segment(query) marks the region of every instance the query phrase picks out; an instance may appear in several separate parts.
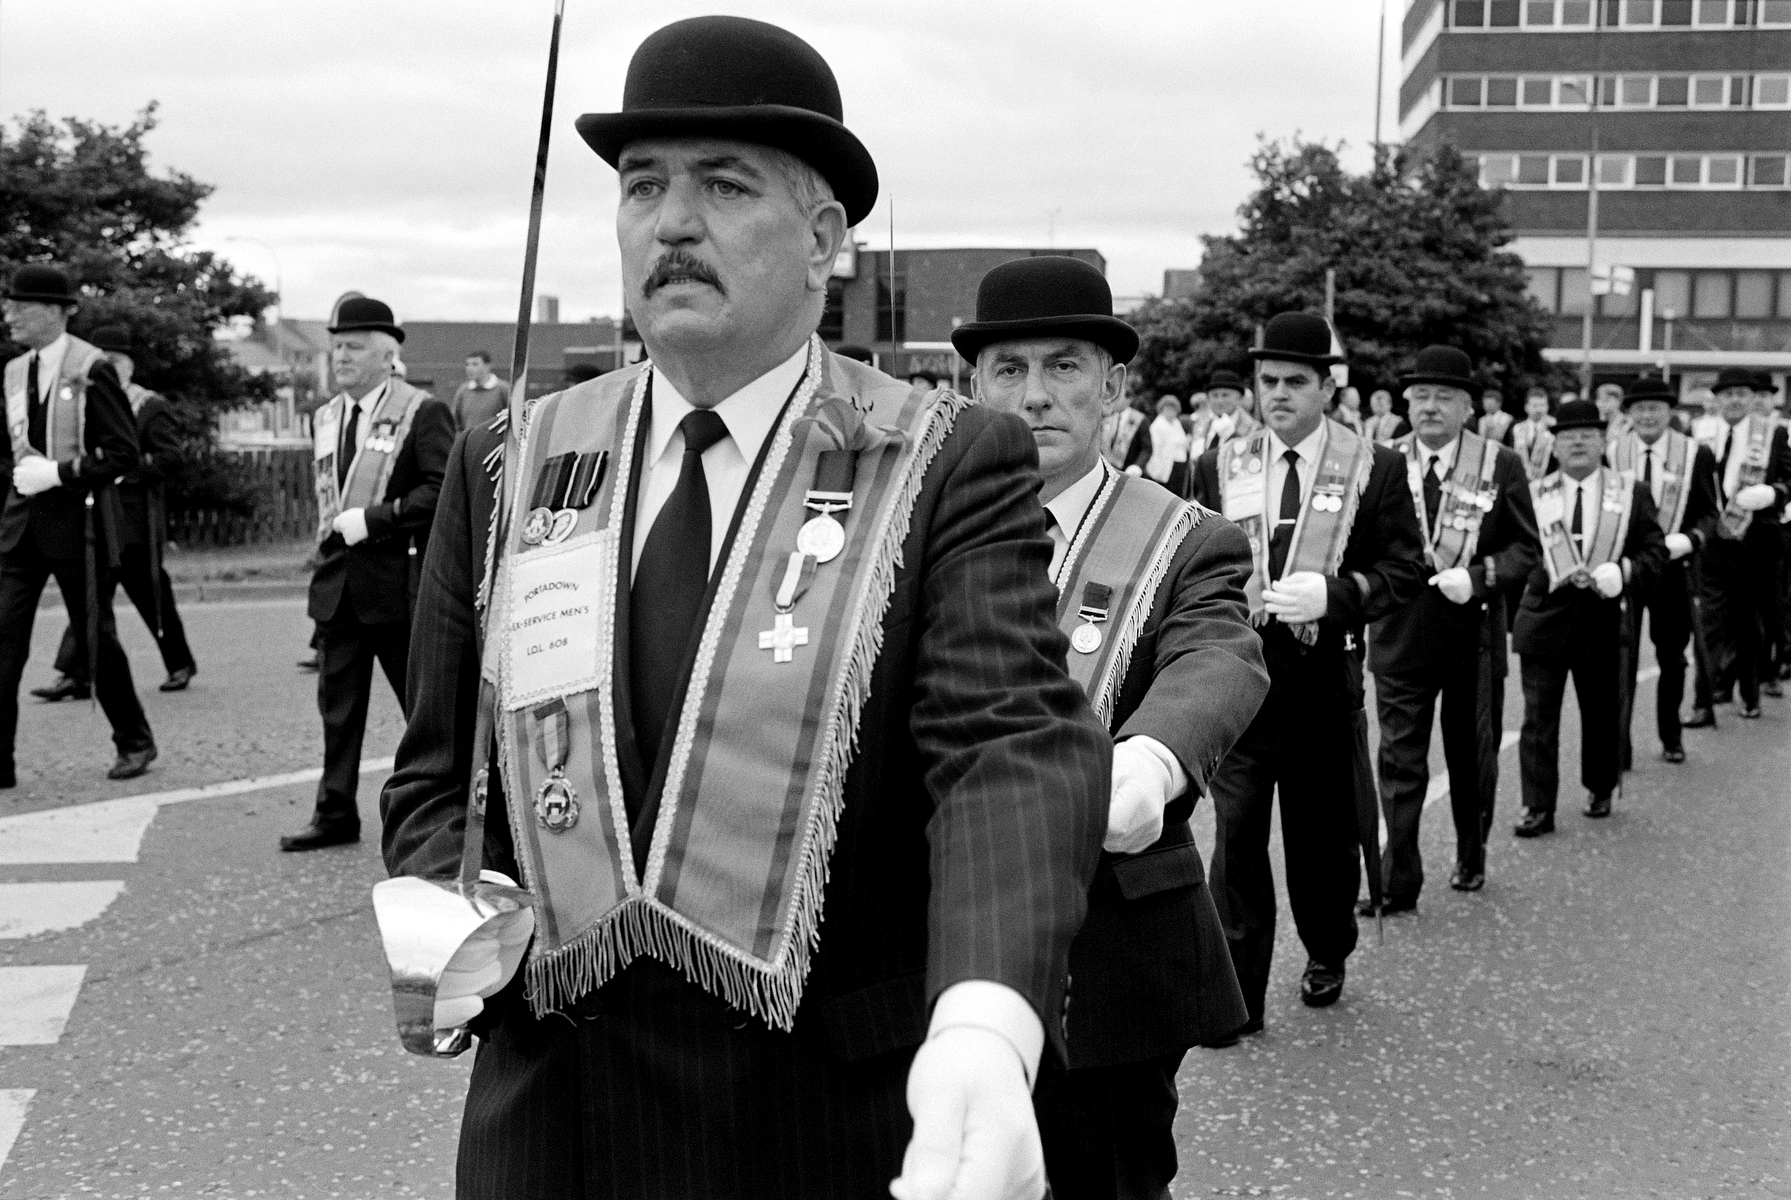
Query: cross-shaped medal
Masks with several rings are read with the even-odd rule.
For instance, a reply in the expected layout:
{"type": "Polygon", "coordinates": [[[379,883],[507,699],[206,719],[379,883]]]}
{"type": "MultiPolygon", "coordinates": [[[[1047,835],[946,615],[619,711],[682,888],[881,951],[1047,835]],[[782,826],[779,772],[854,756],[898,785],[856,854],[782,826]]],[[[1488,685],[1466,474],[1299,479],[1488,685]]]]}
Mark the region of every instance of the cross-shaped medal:
{"type": "Polygon", "coordinates": [[[793,662],[793,649],[797,646],[807,646],[809,639],[809,630],[805,627],[795,627],[792,614],[780,611],[775,617],[773,629],[759,633],[759,650],[773,650],[774,663],[793,662]]]}

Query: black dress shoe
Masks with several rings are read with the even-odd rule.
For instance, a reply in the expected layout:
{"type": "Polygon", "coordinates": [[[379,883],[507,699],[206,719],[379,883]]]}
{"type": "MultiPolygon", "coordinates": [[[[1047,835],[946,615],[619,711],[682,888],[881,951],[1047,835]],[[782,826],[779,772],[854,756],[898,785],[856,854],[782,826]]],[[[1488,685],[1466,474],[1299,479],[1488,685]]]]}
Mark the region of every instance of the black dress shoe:
{"type": "Polygon", "coordinates": [[[1744,704],[1739,711],[1739,717],[1746,719],[1757,719],[1761,717],[1762,711],[1757,702],[1751,705],[1744,704]]]}
{"type": "Polygon", "coordinates": [[[1334,1004],[1340,996],[1344,984],[1345,970],[1343,966],[1329,967],[1310,959],[1301,980],[1301,999],[1308,1007],[1325,1007],[1334,1004]]]}
{"type": "Polygon", "coordinates": [[[1259,1016],[1249,1020],[1242,1026],[1230,1034],[1206,1044],[1206,1048],[1228,1048],[1236,1045],[1244,1037],[1259,1034],[1263,1031],[1264,1025],[1263,1018],[1259,1016]]]}
{"type": "Polygon", "coordinates": [[[174,692],[186,689],[196,673],[196,668],[190,667],[184,667],[172,671],[167,678],[159,687],[160,692],[174,692]]]}
{"type": "Polygon", "coordinates": [[[1767,696],[1781,699],[1784,695],[1783,687],[1777,679],[1769,679],[1761,684],[1761,693],[1767,696]]]}
{"type": "MultiPolygon", "coordinates": [[[[1416,911],[1417,897],[1385,897],[1379,907],[1379,915],[1387,916],[1416,911]]],[[[1370,899],[1365,899],[1358,902],[1355,914],[1360,917],[1373,917],[1377,915],[1375,903],[1370,899]]]]}
{"type": "Polygon", "coordinates": [[[67,699],[85,700],[90,698],[91,690],[88,684],[63,674],[51,685],[31,689],[30,694],[46,702],[57,702],[67,699]]]}
{"type": "Polygon", "coordinates": [[[8,763],[0,767],[0,789],[11,789],[17,787],[16,772],[13,764],[8,763]]]}
{"type": "Polygon", "coordinates": [[[1585,817],[1596,819],[1610,817],[1612,809],[1611,797],[1607,795],[1592,795],[1584,812],[1585,817]]]}
{"type": "Polygon", "coordinates": [[[150,764],[158,755],[157,748],[152,745],[143,749],[127,752],[121,751],[115,763],[107,772],[107,778],[111,780],[126,780],[136,778],[145,774],[150,764]]]}
{"type": "Polygon", "coordinates": [[[1458,891],[1471,892],[1481,890],[1485,883],[1485,875],[1483,870],[1478,870],[1458,865],[1451,877],[1450,882],[1451,888],[1458,891]]]}
{"type": "Polygon", "coordinates": [[[284,835],[280,838],[280,850],[287,852],[305,851],[359,842],[360,828],[358,822],[325,821],[313,818],[312,822],[303,830],[296,834],[284,835]]]}
{"type": "Polygon", "coordinates": [[[1686,756],[1682,746],[1668,746],[1663,748],[1661,756],[1665,762],[1676,764],[1684,762],[1686,756]]]}
{"type": "Polygon", "coordinates": [[[1703,728],[1714,727],[1717,723],[1713,709],[1706,707],[1695,707],[1692,711],[1690,718],[1682,722],[1683,728],[1703,728]]]}
{"type": "Polygon", "coordinates": [[[1555,831],[1554,813],[1538,810],[1525,810],[1523,817],[1514,829],[1517,837],[1532,838],[1555,831]]]}

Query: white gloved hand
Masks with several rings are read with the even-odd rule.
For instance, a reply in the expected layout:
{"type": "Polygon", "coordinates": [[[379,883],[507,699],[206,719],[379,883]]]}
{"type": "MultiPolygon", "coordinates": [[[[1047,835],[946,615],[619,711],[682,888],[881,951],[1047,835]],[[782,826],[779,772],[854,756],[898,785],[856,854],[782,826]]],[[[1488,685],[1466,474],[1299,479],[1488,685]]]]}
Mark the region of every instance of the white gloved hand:
{"type": "Polygon", "coordinates": [[[29,497],[62,485],[58,465],[45,456],[34,454],[25,458],[14,467],[12,478],[14,488],[22,495],[29,497]]]}
{"type": "Polygon", "coordinates": [[[914,1128],[904,1158],[901,1176],[890,1184],[890,1193],[899,1200],[1039,1200],[1046,1188],[1042,1150],[1024,1065],[1015,1047],[993,1030],[957,1024],[932,1035],[915,1054],[907,1080],[907,1100],[914,1128]]]}
{"type": "MultiPolygon", "coordinates": [[[[483,1001],[503,989],[515,975],[536,925],[533,907],[523,907],[486,922],[456,950],[438,981],[434,1014],[436,1029],[451,1029],[465,1024],[483,1010],[483,1001]]],[[[481,871],[482,880],[514,886],[514,882],[499,872],[481,871]]]]}
{"type": "Polygon", "coordinates": [[[1134,854],[1145,850],[1161,837],[1164,824],[1164,808],[1172,798],[1173,780],[1161,760],[1134,738],[1120,742],[1114,746],[1109,817],[1103,848],[1112,854],[1134,854]]]}
{"type": "Polygon", "coordinates": [[[1747,511],[1756,511],[1772,506],[1777,494],[1770,485],[1762,483],[1742,488],[1735,497],[1737,504],[1747,511]]]}
{"type": "Polygon", "coordinates": [[[1669,560],[1677,560],[1685,557],[1692,553],[1694,547],[1690,537],[1682,533],[1675,532],[1665,535],[1665,541],[1669,554],[1669,560]]]}
{"type": "Polygon", "coordinates": [[[1617,597],[1622,591],[1624,584],[1622,568],[1616,563],[1601,563],[1591,571],[1591,575],[1593,587],[1600,596],[1608,599],[1617,597]]]}
{"type": "Polygon", "coordinates": [[[333,529],[342,536],[347,545],[352,546],[368,539],[368,531],[364,508],[354,508],[343,511],[333,521],[333,529]]]}
{"type": "Polygon", "coordinates": [[[1326,577],[1315,572],[1304,571],[1294,573],[1266,587],[1263,592],[1264,605],[1267,612],[1287,624],[1299,624],[1317,621],[1325,615],[1328,609],[1328,595],[1326,577]]]}
{"type": "Polygon", "coordinates": [[[1458,605],[1465,604],[1473,598],[1473,587],[1471,574],[1467,569],[1453,566],[1434,575],[1426,582],[1437,587],[1444,597],[1458,605]]]}
{"type": "Polygon", "coordinates": [[[1125,468],[1125,473],[1134,478],[1142,476],[1142,470],[1138,465],[1134,464],[1125,468]]]}

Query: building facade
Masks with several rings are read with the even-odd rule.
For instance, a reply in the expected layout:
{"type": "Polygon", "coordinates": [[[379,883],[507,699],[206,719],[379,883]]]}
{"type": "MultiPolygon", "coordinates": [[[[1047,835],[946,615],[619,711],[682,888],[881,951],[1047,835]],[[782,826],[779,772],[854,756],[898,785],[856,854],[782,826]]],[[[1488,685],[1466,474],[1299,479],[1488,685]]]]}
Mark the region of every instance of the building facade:
{"type": "Polygon", "coordinates": [[[1599,381],[1664,369],[1686,389],[1708,383],[1723,365],[1766,368],[1782,380],[1791,366],[1791,0],[1409,0],[1404,18],[1400,133],[1414,150],[1449,142],[1479,162],[1482,184],[1505,189],[1505,206],[1537,300],[1556,318],[1549,358],[1580,363],[1586,314],[1592,312],[1590,362],[1599,381]],[[1616,269],[1617,286],[1608,292],[1604,280],[1616,269]]]}

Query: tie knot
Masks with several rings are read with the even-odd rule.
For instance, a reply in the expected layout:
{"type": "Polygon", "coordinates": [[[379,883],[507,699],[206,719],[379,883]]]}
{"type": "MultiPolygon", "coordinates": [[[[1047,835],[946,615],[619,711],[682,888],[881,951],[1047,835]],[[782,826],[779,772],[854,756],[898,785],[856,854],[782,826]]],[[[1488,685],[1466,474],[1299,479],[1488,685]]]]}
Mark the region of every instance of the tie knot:
{"type": "Polygon", "coordinates": [[[1428,464],[1427,473],[1434,477],[1438,476],[1440,468],[1440,455],[1433,455],[1429,457],[1428,464]]]}
{"type": "Polygon", "coordinates": [[[1297,467],[1300,456],[1297,450],[1289,448],[1284,451],[1282,456],[1289,467],[1297,467]]]}
{"type": "Polygon", "coordinates": [[[685,452],[701,454],[728,436],[727,426],[717,414],[708,409],[696,409],[682,417],[679,427],[684,439],[685,452]]]}
{"type": "Polygon", "coordinates": [[[1054,512],[1047,507],[1045,510],[1045,525],[1048,532],[1056,528],[1059,524],[1054,512]]]}

